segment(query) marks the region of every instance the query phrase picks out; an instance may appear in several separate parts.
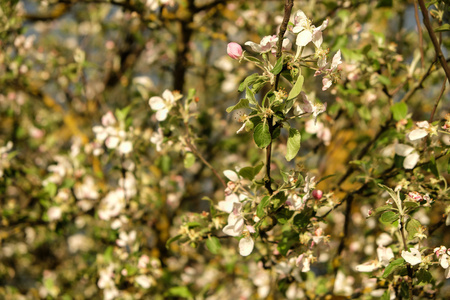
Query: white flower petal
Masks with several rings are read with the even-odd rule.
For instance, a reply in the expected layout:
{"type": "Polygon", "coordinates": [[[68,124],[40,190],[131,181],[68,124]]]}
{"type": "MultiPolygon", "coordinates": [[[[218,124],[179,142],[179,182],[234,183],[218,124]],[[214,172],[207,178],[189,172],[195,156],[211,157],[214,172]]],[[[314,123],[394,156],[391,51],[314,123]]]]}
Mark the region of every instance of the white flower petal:
{"type": "Polygon", "coordinates": [[[242,238],[239,242],[239,251],[240,255],[245,256],[246,256],[250,255],[253,250],[254,246],[254,242],[250,236],[242,238]]]}
{"type": "Polygon", "coordinates": [[[410,251],[405,251],[403,250],[401,255],[405,260],[407,262],[413,266],[421,263],[422,259],[422,258],[421,254],[419,250],[415,248],[410,248],[410,251]]]}
{"type": "Polygon", "coordinates": [[[334,55],[332,60],[331,69],[334,70],[336,69],[338,65],[342,63],[341,58],[341,52],[339,49],[338,52],[334,55]]]}
{"type": "Polygon", "coordinates": [[[410,140],[412,141],[420,139],[428,135],[428,132],[426,130],[422,129],[416,129],[412,131],[408,134],[409,141],[410,140]]]}
{"type": "Polygon", "coordinates": [[[237,173],[231,170],[225,170],[223,173],[225,177],[227,177],[230,181],[235,182],[239,181],[239,177],[237,173]]]}
{"type": "Polygon", "coordinates": [[[413,153],[409,155],[405,158],[405,159],[403,163],[403,167],[406,169],[413,169],[416,165],[420,157],[421,156],[417,153],[413,153]]]}
{"type": "Polygon", "coordinates": [[[379,266],[377,262],[375,261],[370,261],[356,266],[355,269],[356,271],[361,272],[371,272],[379,268],[379,266]]]}
{"type": "Polygon", "coordinates": [[[166,89],[163,93],[162,96],[167,102],[167,103],[172,104],[175,102],[174,96],[173,96],[172,92],[166,89]]]}
{"type": "Polygon", "coordinates": [[[249,41],[245,43],[245,45],[250,46],[254,52],[261,52],[262,47],[261,46],[261,45],[255,43],[250,41],[249,41]]]}
{"type": "Polygon", "coordinates": [[[296,41],[296,45],[300,47],[304,47],[305,46],[310,42],[312,41],[312,33],[308,30],[302,30],[298,35],[296,41]]]}
{"type": "Polygon", "coordinates": [[[230,236],[240,236],[242,232],[240,231],[235,231],[235,227],[234,224],[229,224],[225,226],[222,231],[226,234],[230,236]]]}
{"type": "Polygon", "coordinates": [[[156,119],[161,122],[162,121],[164,121],[167,117],[169,110],[167,108],[163,108],[165,109],[158,110],[156,114],[156,119]]]}
{"type": "Polygon", "coordinates": [[[151,97],[149,101],[149,104],[152,109],[153,110],[157,111],[158,110],[165,108],[166,105],[164,101],[161,97],[155,96],[153,97],[151,97]]]}
{"type": "Polygon", "coordinates": [[[395,147],[395,152],[397,155],[405,157],[409,155],[414,149],[414,147],[408,145],[402,144],[396,144],[395,147]]]}

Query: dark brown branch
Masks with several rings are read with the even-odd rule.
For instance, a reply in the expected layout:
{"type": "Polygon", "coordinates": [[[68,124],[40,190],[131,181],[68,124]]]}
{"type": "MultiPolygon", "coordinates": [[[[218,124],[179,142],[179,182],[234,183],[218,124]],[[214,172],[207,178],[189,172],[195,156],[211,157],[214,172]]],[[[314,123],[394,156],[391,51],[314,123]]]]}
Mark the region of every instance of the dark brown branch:
{"type": "Polygon", "coordinates": [[[428,11],[425,6],[425,4],[423,0],[418,0],[419,5],[421,9],[423,16],[423,21],[428,32],[434,47],[436,54],[440,61],[446,75],[447,79],[450,83],[450,69],[447,64],[446,60],[442,52],[438,41],[431,24],[429,16],[428,11]]]}
{"type": "MultiPolygon", "coordinates": [[[[285,0],[284,15],[282,23],[280,27],[280,31],[278,35],[277,50],[276,57],[277,61],[281,56],[282,54],[282,44],[287,27],[290,17],[293,5],[293,0],[285,0]]],[[[273,194],[273,190],[271,186],[272,182],[271,175],[271,164],[272,144],[272,140],[268,146],[267,145],[266,152],[266,169],[265,186],[271,196],[273,194]]],[[[273,124],[273,116],[267,118],[269,129],[270,134],[272,135],[275,128],[273,124]]],[[[274,90],[277,91],[280,78],[280,73],[276,75],[274,86],[274,90]]]]}

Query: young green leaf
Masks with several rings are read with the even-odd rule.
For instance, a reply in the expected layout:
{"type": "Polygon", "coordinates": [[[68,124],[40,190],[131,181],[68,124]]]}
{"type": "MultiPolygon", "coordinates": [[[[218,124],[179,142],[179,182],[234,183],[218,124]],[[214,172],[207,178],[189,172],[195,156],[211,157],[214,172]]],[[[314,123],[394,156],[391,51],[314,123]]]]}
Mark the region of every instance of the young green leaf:
{"type": "Polygon", "coordinates": [[[406,118],[408,112],[408,108],[405,102],[399,102],[395,104],[390,108],[390,109],[393,114],[393,116],[394,120],[399,121],[406,118]]]}
{"type": "Polygon", "coordinates": [[[219,249],[220,251],[221,245],[221,244],[218,238],[213,236],[209,236],[206,242],[206,246],[210,252],[214,254],[218,254],[219,249]]]}
{"type": "Polygon", "coordinates": [[[266,147],[270,144],[271,140],[271,135],[270,133],[268,124],[265,122],[261,123],[259,123],[255,128],[253,137],[255,142],[258,147],[262,149],[266,147]]]}
{"type": "Polygon", "coordinates": [[[422,225],[421,224],[418,220],[415,219],[411,219],[407,222],[406,229],[408,233],[408,239],[413,239],[416,233],[418,232],[422,225]]]}
{"type": "Polygon", "coordinates": [[[284,58],[282,55],[277,61],[274,67],[270,72],[274,74],[275,75],[279,74],[282,71],[284,58]]]}
{"type": "Polygon", "coordinates": [[[287,152],[285,157],[287,161],[289,161],[293,159],[297,154],[300,148],[301,137],[300,133],[297,129],[291,128],[289,130],[289,135],[287,143],[287,152]]]}
{"type": "Polygon", "coordinates": [[[260,219],[261,218],[264,216],[264,211],[265,207],[267,207],[270,203],[270,198],[269,196],[265,196],[258,205],[257,208],[257,215],[260,219]]]}
{"type": "Polygon", "coordinates": [[[399,218],[398,214],[392,211],[385,211],[381,216],[380,221],[384,223],[390,224],[399,219],[399,218]]]}
{"type": "Polygon", "coordinates": [[[390,262],[388,266],[386,267],[384,272],[382,276],[382,278],[386,278],[394,271],[398,268],[405,264],[405,260],[403,258],[399,258],[399,259],[394,260],[390,262]]]}
{"type": "Polygon", "coordinates": [[[249,100],[245,98],[241,99],[240,100],[236,105],[228,107],[226,110],[227,113],[229,113],[235,110],[245,108],[250,108],[249,104],[249,100]]]}

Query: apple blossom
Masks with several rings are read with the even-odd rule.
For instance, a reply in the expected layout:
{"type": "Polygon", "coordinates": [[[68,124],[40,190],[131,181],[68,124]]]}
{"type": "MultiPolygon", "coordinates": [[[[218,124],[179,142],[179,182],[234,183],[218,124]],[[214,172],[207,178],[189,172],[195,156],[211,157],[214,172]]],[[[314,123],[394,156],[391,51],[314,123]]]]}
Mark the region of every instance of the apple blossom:
{"type": "Polygon", "coordinates": [[[422,256],[419,250],[415,248],[410,248],[410,251],[407,251],[403,250],[401,254],[401,255],[405,260],[407,262],[413,266],[421,263],[422,261],[422,256]]]}
{"type": "Polygon", "coordinates": [[[167,117],[168,113],[171,109],[175,103],[175,98],[172,92],[166,89],[162,94],[162,98],[157,96],[154,96],[149,99],[149,104],[152,109],[153,110],[157,111],[156,115],[156,119],[161,122],[162,121],[164,121],[167,117]]]}
{"type": "MultiPolygon", "coordinates": [[[[278,37],[275,35],[271,35],[263,37],[259,44],[249,41],[246,42],[245,45],[250,46],[254,52],[261,53],[261,54],[269,52],[275,53],[278,40],[278,37]]],[[[286,49],[289,47],[289,43],[290,43],[289,39],[285,38],[284,40],[283,38],[282,48],[286,49]]]]}
{"type": "Polygon", "coordinates": [[[305,47],[308,43],[313,42],[316,47],[319,49],[323,41],[322,32],[328,25],[328,18],[318,27],[314,26],[309,18],[308,19],[302,10],[298,10],[294,17],[294,26],[291,30],[295,33],[298,33],[296,43],[298,47],[305,47]]]}
{"type": "Polygon", "coordinates": [[[436,135],[437,133],[437,129],[435,126],[431,126],[428,122],[429,121],[422,121],[420,122],[416,122],[416,124],[417,128],[408,133],[407,136],[409,140],[414,141],[425,137],[429,134],[432,135],[436,135]]]}

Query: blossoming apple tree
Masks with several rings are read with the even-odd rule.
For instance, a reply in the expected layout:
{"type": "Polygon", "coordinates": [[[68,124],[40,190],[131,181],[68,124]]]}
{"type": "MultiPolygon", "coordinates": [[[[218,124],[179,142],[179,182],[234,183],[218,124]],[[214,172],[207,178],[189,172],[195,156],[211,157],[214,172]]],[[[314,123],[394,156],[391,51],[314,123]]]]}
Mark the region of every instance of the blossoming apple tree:
{"type": "Polygon", "coordinates": [[[447,44],[446,1],[292,1],[153,0],[119,1],[29,0],[0,4],[2,35],[0,58],[0,125],[0,194],[2,203],[0,237],[0,295],[8,299],[233,299],[327,299],[339,296],[362,299],[448,299],[449,256],[448,227],[450,223],[449,178],[450,113],[446,88],[450,75],[445,48],[447,44]]]}

